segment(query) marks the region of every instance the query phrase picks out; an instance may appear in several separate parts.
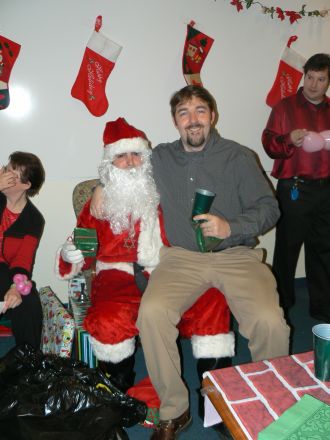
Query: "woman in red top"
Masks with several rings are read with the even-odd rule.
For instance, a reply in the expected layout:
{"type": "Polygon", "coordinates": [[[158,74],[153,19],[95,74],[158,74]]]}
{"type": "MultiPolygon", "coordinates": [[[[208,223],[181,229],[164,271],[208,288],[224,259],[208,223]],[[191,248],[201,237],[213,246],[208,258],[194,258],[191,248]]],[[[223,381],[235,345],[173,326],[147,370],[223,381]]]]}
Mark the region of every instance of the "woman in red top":
{"type": "Polygon", "coordinates": [[[45,219],[29,199],[38,193],[45,179],[44,169],[38,157],[31,153],[23,152],[15,152],[10,155],[8,165],[0,169],[0,302],[2,302],[2,312],[11,320],[13,333],[16,341],[16,345],[27,343],[31,345],[36,349],[40,349],[42,322],[42,309],[35,283],[31,281],[33,267],[36,253],[43,230],[45,219]]]}

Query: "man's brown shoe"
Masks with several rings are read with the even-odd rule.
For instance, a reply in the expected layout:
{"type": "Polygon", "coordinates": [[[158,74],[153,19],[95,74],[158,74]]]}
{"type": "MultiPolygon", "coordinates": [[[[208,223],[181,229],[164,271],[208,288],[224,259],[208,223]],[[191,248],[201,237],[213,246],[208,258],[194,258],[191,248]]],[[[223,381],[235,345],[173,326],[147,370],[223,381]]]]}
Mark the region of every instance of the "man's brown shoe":
{"type": "Polygon", "coordinates": [[[177,434],[184,429],[189,425],[192,419],[190,415],[189,409],[180,416],[174,419],[166,420],[160,420],[151,437],[150,440],[177,440],[177,434]]]}

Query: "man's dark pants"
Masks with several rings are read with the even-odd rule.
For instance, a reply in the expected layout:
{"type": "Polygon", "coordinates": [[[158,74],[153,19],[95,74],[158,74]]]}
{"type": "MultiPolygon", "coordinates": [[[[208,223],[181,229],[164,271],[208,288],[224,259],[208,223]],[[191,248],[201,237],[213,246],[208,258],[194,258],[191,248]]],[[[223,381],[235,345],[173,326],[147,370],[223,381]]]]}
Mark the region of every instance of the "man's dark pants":
{"type": "Polygon", "coordinates": [[[294,185],[294,179],[280,179],[277,186],[277,195],[281,211],[281,216],[276,229],[276,238],[273,265],[273,270],[278,283],[278,287],[282,306],[286,310],[293,306],[295,299],[295,289],[294,282],[296,267],[302,243],[305,247],[305,269],[310,301],[310,313],[313,317],[330,322],[330,179],[310,180],[298,181],[298,188],[299,195],[296,201],[291,199],[291,190],[294,185]]]}

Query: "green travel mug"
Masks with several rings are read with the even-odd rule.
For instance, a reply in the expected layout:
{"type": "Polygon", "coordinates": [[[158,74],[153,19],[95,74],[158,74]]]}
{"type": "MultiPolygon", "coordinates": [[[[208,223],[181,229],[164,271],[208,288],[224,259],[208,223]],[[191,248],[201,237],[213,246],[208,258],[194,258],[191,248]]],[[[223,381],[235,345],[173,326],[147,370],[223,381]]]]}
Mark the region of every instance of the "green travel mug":
{"type": "Polygon", "coordinates": [[[319,324],[312,327],[313,336],[314,358],[314,365],[315,375],[319,380],[324,381],[330,381],[330,324],[319,324]]]}
{"type": "Polygon", "coordinates": [[[204,214],[209,212],[211,206],[216,194],[210,191],[203,189],[196,189],[195,193],[195,197],[192,212],[192,217],[199,214],[204,214]]]}
{"type": "MultiPolygon", "coordinates": [[[[216,194],[211,191],[204,189],[195,189],[195,197],[193,206],[192,211],[192,218],[196,215],[208,213],[210,209],[216,194]]],[[[192,220],[192,226],[195,231],[196,239],[198,247],[201,252],[208,252],[215,248],[222,240],[214,237],[204,237],[202,231],[199,225],[207,220],[197,220],[199,221],[192,220]]]]}

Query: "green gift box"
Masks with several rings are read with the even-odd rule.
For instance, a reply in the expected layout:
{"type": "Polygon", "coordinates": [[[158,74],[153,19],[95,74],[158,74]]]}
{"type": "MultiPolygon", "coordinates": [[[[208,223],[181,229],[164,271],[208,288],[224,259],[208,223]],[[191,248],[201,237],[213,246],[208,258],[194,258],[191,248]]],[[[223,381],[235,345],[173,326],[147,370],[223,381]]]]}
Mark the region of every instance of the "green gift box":
{"type": "Polygon", "coordinates": [[[310,439],[327,440],[330,438],[330,406],[306,393],[302,398],[287,410],[275,421],[258,434],[258,440],[312,440],[310,439]]]}
{"type": "Polygon", "coordinates": [[[98,365],[98,361],[92,349],[92,346],[90,342],[90,335],[85,330],[81,329],[77,329],[76,334],[76,338],[77,349],[76,354],[79,360],[83,362],[87,363],[90,368],[96,368],[98,365]]]}
{"type": "Polygon", "coordinates": [[[78,228],[78,227],[74,229],[74,243],[77,248],[81,250],[84,256],[96,256],[97,249],[98,245],[97,234],[95,229],[89,228],[78,228]]]}

